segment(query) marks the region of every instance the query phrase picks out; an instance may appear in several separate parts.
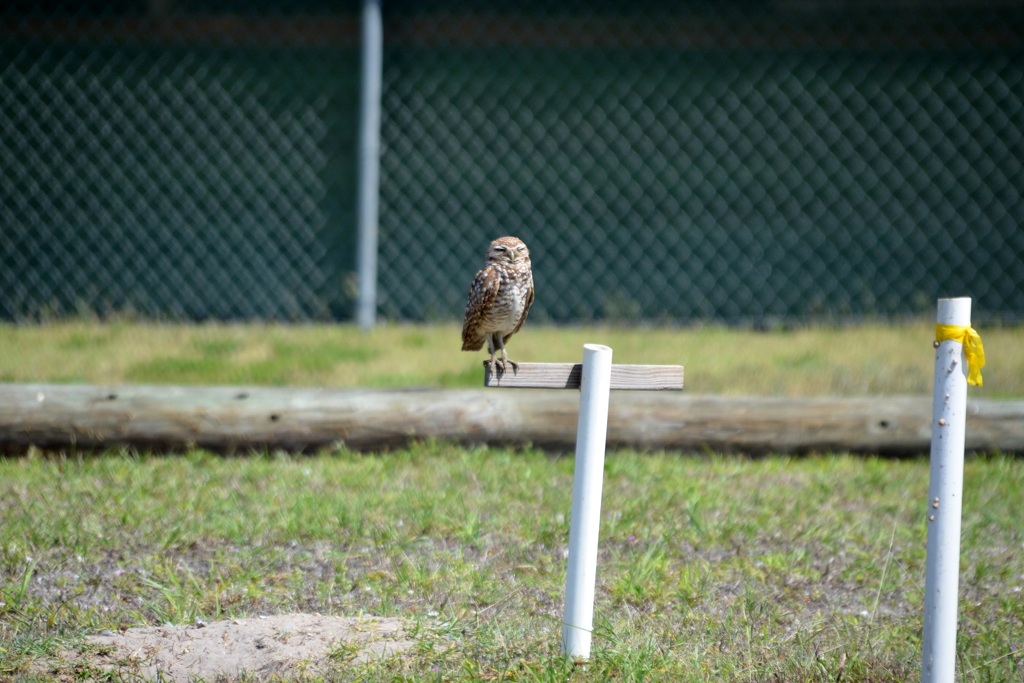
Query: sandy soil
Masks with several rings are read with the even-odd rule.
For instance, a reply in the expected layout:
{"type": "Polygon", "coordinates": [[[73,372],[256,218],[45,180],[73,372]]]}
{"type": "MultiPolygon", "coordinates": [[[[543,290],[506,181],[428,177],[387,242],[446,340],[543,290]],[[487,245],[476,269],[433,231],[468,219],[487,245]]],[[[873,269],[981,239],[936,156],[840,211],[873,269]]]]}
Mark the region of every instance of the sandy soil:
{"type": "Polygon", "coordinates": [[[302,613],[230,620],[200,625],[133,628],[119,633],[105,632],[87,639],[88,645],[83,651],[66,654],[80,666],[115,672],[124,678],[147,680],[162,676],[161,680],[186,683],[199,677],[207,681],[230,680],[242,673],[257,680],[279,675],[322,672],[326,669],[393,655],[412,646],[400,619],[367,617],[351,618],[302,613]]]}

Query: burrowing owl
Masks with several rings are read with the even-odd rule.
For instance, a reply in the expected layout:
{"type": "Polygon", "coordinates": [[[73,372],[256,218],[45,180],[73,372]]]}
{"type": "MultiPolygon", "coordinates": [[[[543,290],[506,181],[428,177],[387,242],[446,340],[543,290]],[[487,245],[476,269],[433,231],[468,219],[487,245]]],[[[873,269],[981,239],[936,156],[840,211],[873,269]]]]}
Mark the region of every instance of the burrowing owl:
{"type": "Polygon", "coordinates": [[[497,366],[495,358],[497,351],[501,351],[500,372],[506,371],[506,363],[511,365],[515,373],[519,366],[507,357],[505,342],[522,327],[534,299],[534,290],[529,250],[520,239],[506,235],[491,242],[487,255],[487,264],[476,276],[470,288],[462,333],[462,351],[479,351],[486,340],[490,356],[490,365],[492,374],[497,366]]]}

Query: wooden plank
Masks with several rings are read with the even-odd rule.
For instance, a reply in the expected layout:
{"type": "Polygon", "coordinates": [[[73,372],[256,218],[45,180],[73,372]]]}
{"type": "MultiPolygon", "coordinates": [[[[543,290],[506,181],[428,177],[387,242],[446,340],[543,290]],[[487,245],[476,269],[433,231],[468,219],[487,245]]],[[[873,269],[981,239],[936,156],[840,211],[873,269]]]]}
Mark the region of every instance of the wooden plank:
{"type": "MultiPolygon", "coordinates": [[[[582,375],[582,363],[519,363],[515,372],[510,368],[505,372],[492,373],[488,361],[484,361],[484,387],[518,388],[579,389],[582,375]]],[[[684,371],[683,366],[675,365],[643,365],[613,364],[611,374],[611,389],[618,390],[678,391],[683,389],[684,371]]]]}
{"type": "MultiPolygon", "coordinates": [[[[348,390],[344,389],[0,384],[0,451],[20,453],[33,446],[51,450],[110,448],[119,445],[164,451],[196,446],[227,452],[254,449],[308,450],[342,444],[356,450],[379,451],[403,446],[413,440],[433,438],[465,444],[528,444],[554,451],[573,451],[580,398],[575,392],[547,390],[524,392],[486,390],[348,390]]],[[[788,453],[842,451],[888,454],[927,454],[931,441],[931,397],[789,398],[694,396],[683,393],[614,392],[610,400],[608,446],[700,452],[704,450],[756,453],[788,453]]],[[[967,449],[1024,453],[1024,401],[968,400],[967,449]]]]}

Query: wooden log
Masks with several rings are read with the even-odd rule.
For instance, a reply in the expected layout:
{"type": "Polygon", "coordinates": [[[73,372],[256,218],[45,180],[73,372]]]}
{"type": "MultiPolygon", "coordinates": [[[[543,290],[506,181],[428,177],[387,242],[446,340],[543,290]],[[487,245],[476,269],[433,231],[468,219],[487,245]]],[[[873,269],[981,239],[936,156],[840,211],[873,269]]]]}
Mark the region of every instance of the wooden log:
{"type": "MultiPolygon", "coordinates": [[[[492,372],[489,361],[484,361],[484,387],[520,388],[579,389],[581,385],[582,363],[519,363],[517,369],[510,368],[504,372],[492,372]]],[[[611,390],[672,390],[679,391],[683,389],[683,367],[678,365],[644,365],[612,364],[611,390]]]]}
{"type": "MultiPolygon", "coordinates": [[[[0,450],[17,453],[34,446],[46,449],[98,449],[122,445],[164,451],[196,446],[222,451],[254,449],[308,450],[339,444],[358,450],[384,450],[403,446],[412,440],[434,438],[465,444],[529,444],[555,451],[573,450],[579,402],[575,392],[540,390],[531,392],[479,390],[365,390],[160,386],[94,386],[43,384],[0,384],[0,450]]],[[[836,398],[807,399],[731,397],[621,391],[611,393],[608,446],[652,450],[770,452],[848,451],[898,455],[928,452],[932,403],[929,397],[836,398]]],[[[1024,401],[968,401],[967,449],[1024,452],[1024,401]]]]}

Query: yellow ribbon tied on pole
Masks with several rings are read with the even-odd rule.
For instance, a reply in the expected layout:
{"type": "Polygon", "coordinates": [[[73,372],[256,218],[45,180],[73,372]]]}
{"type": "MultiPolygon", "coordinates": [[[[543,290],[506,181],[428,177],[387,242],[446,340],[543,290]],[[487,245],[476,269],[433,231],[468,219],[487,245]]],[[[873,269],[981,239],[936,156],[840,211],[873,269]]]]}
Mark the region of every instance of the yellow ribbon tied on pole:
{"type": "Polygon", "coordinates": [[[969,367],[968,384],[975,386],[982,386],[983,382],[981,371],[986,362],[982,340],[978,332],[970,326],[963,326],[936,324],[936,342],[940,343],[944,341],[956,341],[961,343],[963,347],[963,352],[969,367]]]}

